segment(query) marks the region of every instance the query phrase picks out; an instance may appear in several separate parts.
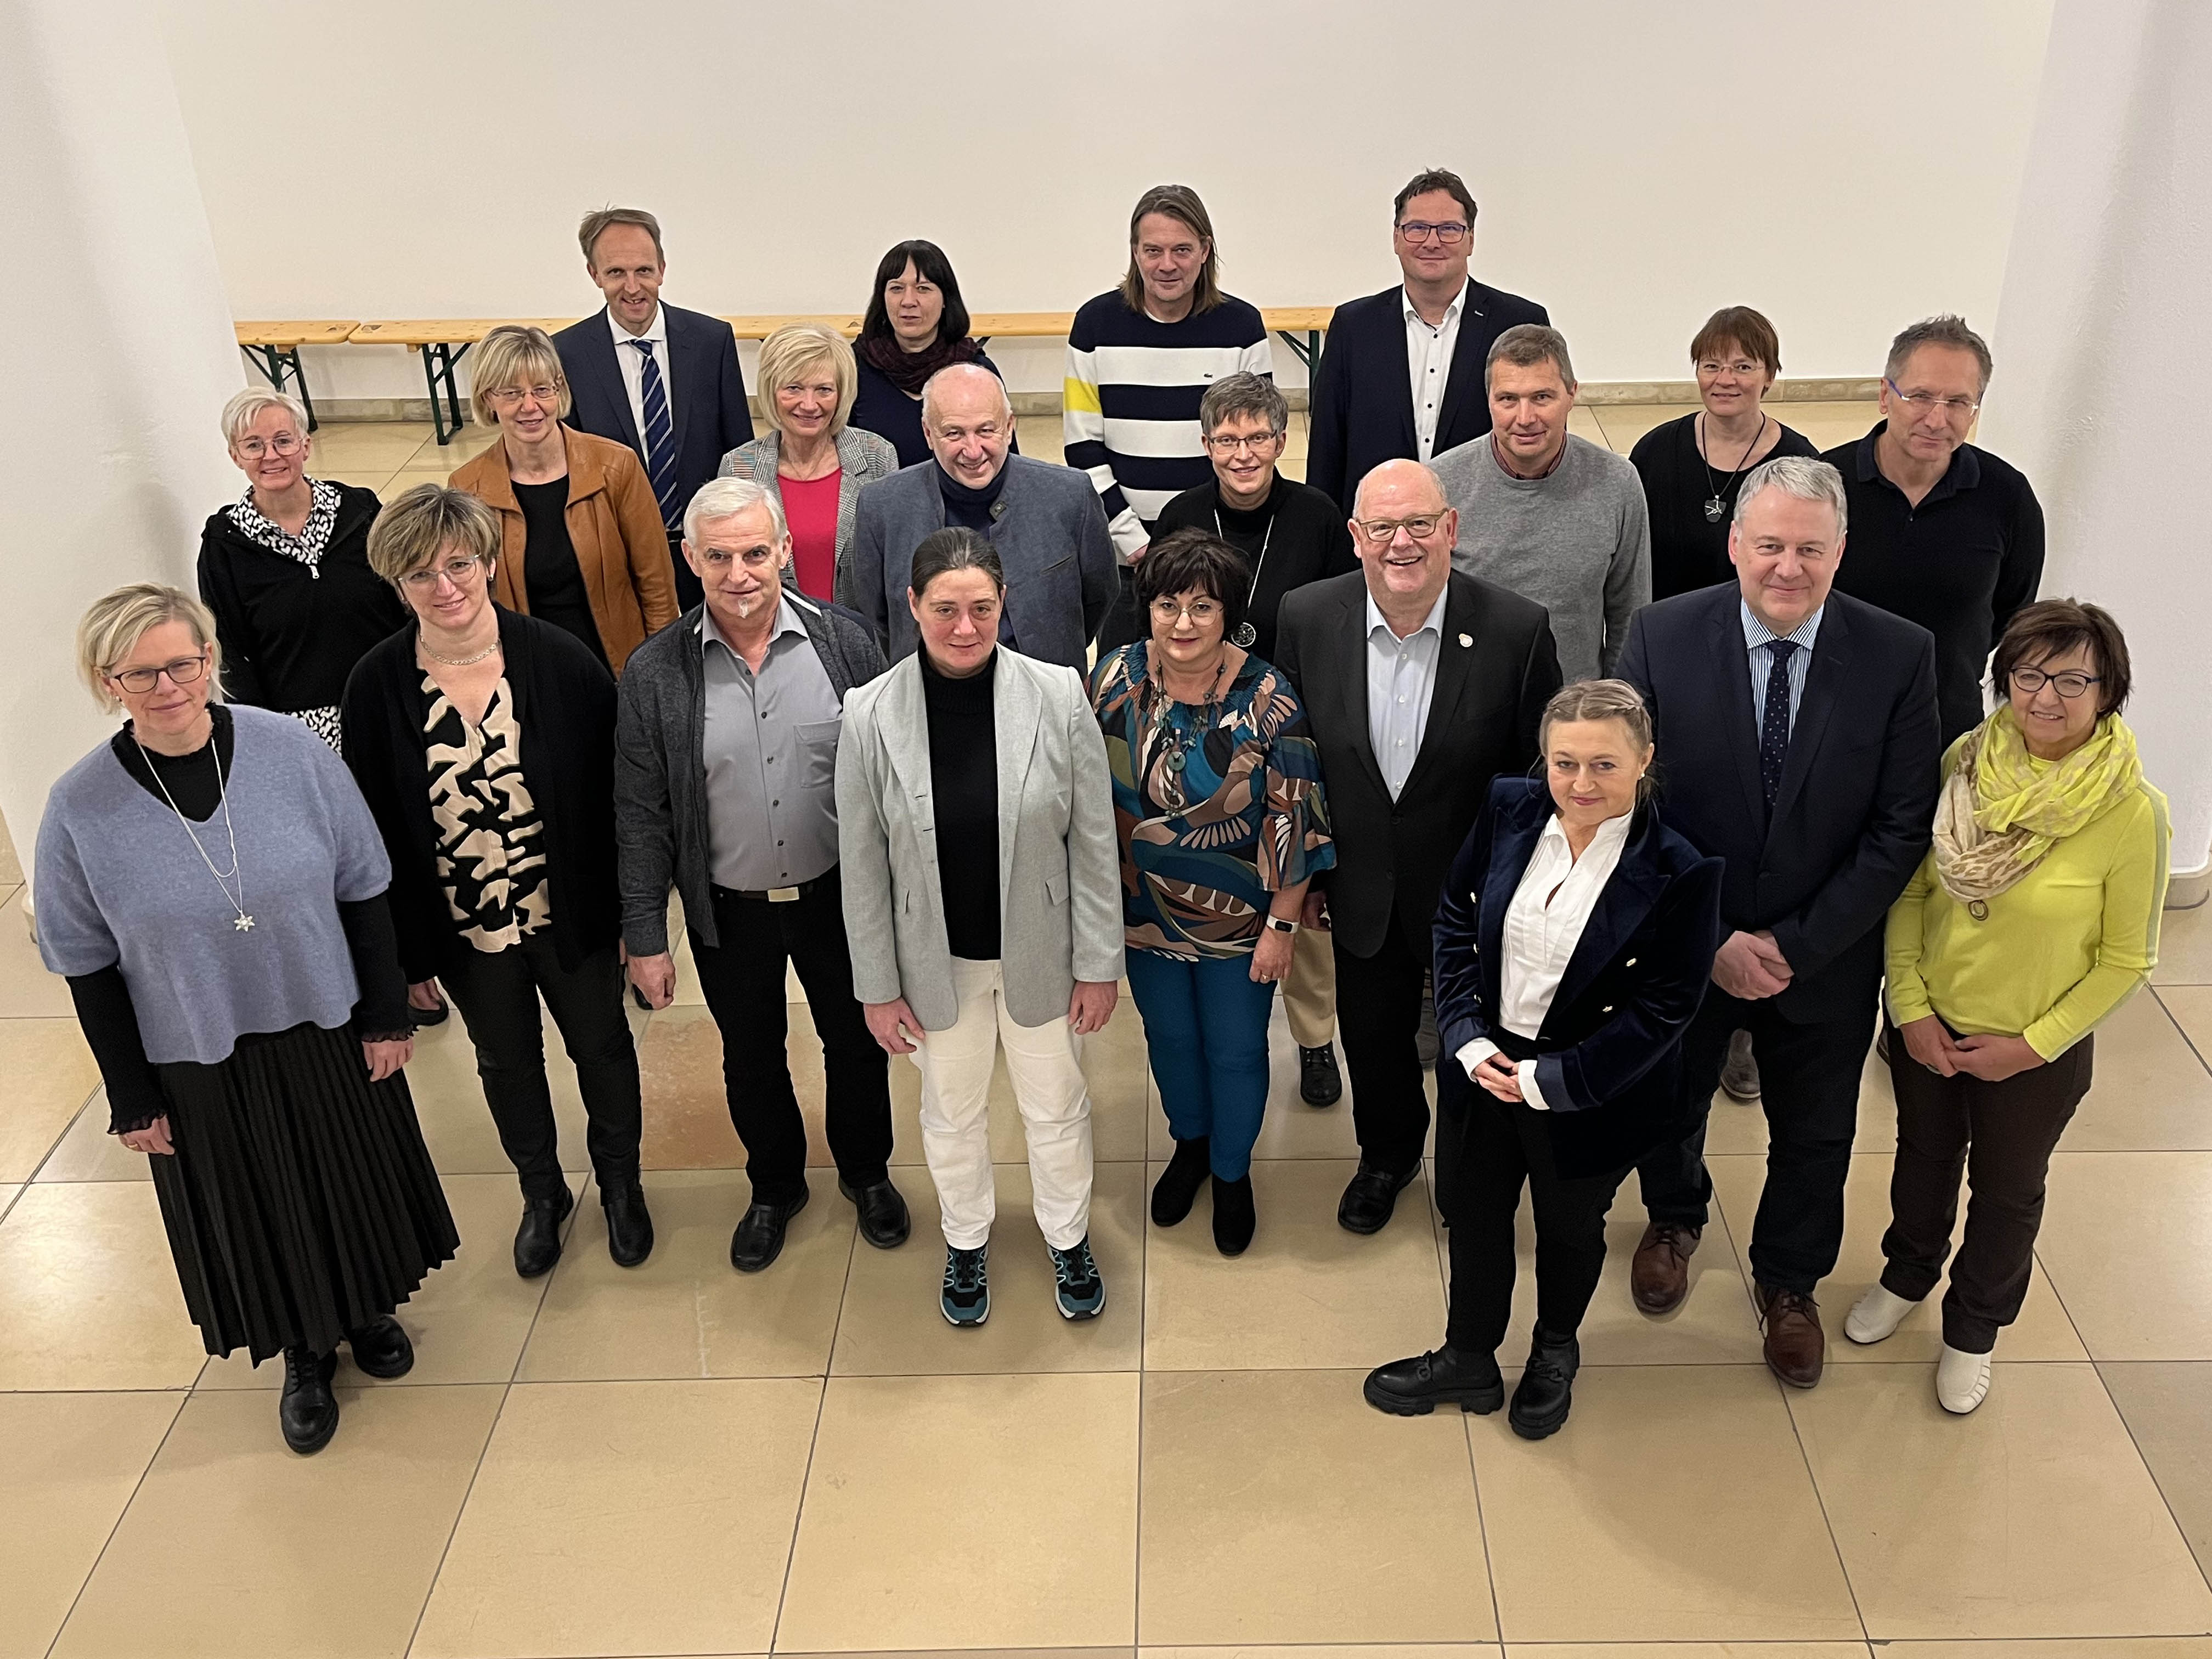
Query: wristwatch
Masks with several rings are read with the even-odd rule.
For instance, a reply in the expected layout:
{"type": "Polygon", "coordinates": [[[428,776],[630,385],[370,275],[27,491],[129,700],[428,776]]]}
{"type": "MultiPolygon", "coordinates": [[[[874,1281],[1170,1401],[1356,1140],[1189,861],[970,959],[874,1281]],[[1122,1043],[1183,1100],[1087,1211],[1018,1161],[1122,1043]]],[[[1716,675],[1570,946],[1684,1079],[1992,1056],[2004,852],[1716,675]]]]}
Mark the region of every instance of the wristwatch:
{"type": "Polygon", "coordinates": [[[1270,930],[1288,934],[1295,934],[1300,930],[1301,923],[1296,918],[1286,918],[1270,915],[1266,918],[1266,927],[1270,930]]]}

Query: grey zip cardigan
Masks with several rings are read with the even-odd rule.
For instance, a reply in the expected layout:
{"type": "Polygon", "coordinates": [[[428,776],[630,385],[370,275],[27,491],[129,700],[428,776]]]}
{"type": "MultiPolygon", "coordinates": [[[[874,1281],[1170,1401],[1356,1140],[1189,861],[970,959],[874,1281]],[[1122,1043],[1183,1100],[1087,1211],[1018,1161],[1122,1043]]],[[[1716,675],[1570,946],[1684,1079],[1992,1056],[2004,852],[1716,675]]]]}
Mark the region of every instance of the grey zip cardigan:
{"type": "MultiPolygon", "coordinates": [[[[667,897],[672,884],[682,898],[686,924],[709,946],[719,945],[710,890],[710,845],[703,752],[704,682],[701,632],[703,607],[695,607],[632,653],[619,686],[614,761],[614,804],[623,940],[631,956],[653,956],[668,951],[667,897]]],[[[854,688],[882,674],[886,664],[870,628],[856,614],[786,589],[783,596],[800,619],[841,704],[854,688]]]]}

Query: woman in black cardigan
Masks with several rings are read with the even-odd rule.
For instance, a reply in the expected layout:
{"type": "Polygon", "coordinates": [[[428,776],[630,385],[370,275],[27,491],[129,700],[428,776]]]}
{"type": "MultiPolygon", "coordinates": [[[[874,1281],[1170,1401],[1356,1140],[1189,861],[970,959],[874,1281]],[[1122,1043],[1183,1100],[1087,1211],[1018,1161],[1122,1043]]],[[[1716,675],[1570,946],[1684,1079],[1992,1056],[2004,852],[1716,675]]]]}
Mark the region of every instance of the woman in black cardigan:
{"type": "Polygon", "coordinates": [[[294,715],[336,749],[341,746],[338,707],[347,676],[368,649],[405,625],[406,611],[390,587],[368,568],[367,535],[380,507],[374,491],[307,476],[312,444],[304,406],[289,395],[264,389],[241,392],[228,403],[221,417],[229,455],[248,481],[244,496],[210,515],[204,528],[197,574],[200,596],[216,617],[224,690],[230,701],[294,715]]]}
{"type": "Polygon", "coordinates": [[[477,1051],[478,1072],[504,1147],[520,1176],[525,1206],[514,1247],[515,1268],[526,1279],[548,1272],[561,1255],[560,1228],[574,1203],[559,1158],[538,1005],[541,993],[575,1065],[589,1122],[587,1146],[606,1212],[610,1254],[622,1266],[637,1265],[651,1252],[653,1233],[640,1183],[641,1087],[637,1055],[623,1007],[612,781],[616,685],[604,664],[566,631],[493,603],[489,585],[501,540],[497,516],[474,495],[426,483],[386,507],[368,539],[371,563],[404,597],[417,624],[370,651],[345,687],[346,757],[385,838],[392,863],[392,903],[402,964],[416,993],[441,979],[464,1015],[477,1051]]]}
{"type": "Polygon", "coordinates": [[[1576,1334],[1602,1269],[1605,1217],[1620,1181],[1640,1153],[1680,1130],[1680,1041],[1705,994],[1717,946],[1723,866],[1665,827],[1644,797],[1652,757],[1650,717],[1635,688],[1619,680],[1571,684],[1553,696],[1540,727],[1544,781],[1499,777],[1443,885],[1435,926],[1435,993],[1440,1037],[1438,1180],[1450,1229],[1451,1297],[1445,1346],[1378,1368],[1364,1383],[1370,1403],[1400,1415],[1426,1414],[1439,1402],[1486,1414],[1504,1402],[1496,1352],[1506,1332],[1515,1273],[1515,1217],[1524,1181],[1531,1190],[1537,1233],[1538,1314],[1530,1356],[1508,1415],[1515,1432],[1535,1440],[1565,1423],[1580,1354],[1576,1334]]]}

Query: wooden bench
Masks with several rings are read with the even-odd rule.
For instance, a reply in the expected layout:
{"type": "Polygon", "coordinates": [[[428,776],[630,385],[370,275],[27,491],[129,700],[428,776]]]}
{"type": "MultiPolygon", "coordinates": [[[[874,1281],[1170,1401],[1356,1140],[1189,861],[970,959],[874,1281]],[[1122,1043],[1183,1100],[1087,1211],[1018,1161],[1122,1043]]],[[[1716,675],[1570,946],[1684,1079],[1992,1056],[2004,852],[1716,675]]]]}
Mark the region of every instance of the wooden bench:
{"type": "MultiPolygon", "coordinates": [[[[239,325],[242,345],[246,327],[265,330],[347,329],[343,334],[302,336],[299,343],[402,345],[422,356],[435,433],[440,445],[449,443],[463,425],[464,413],[454,369],[467,350],[496,327],[518,322],[556,332],[578,319],[454,319],[366,321],[356,324],[239,325]]],[[[1333,307],[1266,307],[1261,312],[1264,326],[1279,336],[1310,374],[1316,363],[1333,313],[1333,307]]],[[[975,313],[970,319],[970,333],[981,343],[994,337],[1066,338],[1073,325],[1072,312],[975,313]]],[[[850,337],[858,334],[863,319],[854,313],[732,315],[724,319],[738,339],[761,341],[782,326],[800,322],[824,322],[850,337]]],[[[296,350],[289,362],[297,376],[296,350]]]]}
{"type": "Polygon", "coordinates": [[[330,345],[347,343],[359,323],[350,319],[290,321],[241,321],[234,323],[234,338],[251,362],[282,393],[289,375],[307,414],[310,432],[318,425],[298,352],[301,345],[330,345]]]}

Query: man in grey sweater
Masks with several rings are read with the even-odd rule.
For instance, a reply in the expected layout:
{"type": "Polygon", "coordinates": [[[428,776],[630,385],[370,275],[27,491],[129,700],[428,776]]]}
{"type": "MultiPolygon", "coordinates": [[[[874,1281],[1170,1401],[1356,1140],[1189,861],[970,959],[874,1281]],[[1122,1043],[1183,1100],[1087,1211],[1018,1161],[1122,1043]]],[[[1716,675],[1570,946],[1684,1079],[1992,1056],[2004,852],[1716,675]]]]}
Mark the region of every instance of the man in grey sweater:
{"type": "Polygon", "coordinates": [[[1460,519],[1452,564],[1460,571],[1492,581],[1547,607],[1563,674],[1568,681],[1613,674],[1626,641],[1630,617],[1650,599],[1649,519],[1640,477],[1629,460],[1567,432],[1577,387],[1564,337],[1548,326],[1524,324],[1506,331],[1492,346],[1485,368],[1493,429],[1483,436],[1436,456],[1431,464],[1460,519]]]}

